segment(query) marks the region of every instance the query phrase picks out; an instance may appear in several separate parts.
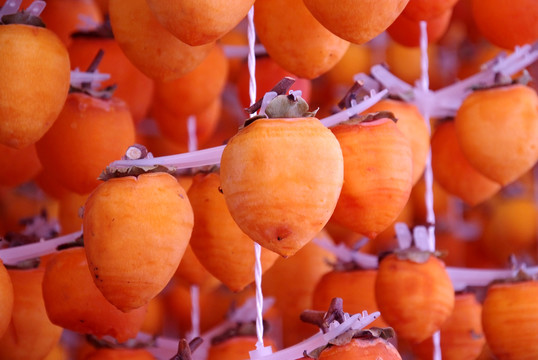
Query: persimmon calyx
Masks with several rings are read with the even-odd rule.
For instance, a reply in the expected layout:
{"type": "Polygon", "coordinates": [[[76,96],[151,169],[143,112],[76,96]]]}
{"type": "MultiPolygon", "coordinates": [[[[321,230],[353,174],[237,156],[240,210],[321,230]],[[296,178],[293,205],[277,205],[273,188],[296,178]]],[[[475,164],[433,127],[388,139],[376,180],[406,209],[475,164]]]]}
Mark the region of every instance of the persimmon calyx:
{"type": "Polygon", "coordinates": [[[106,18],[104,22],[100,23],[97,27],[93,28],[90,30],[80,30],[75,32],[70,35],[73,38],[87,38],[96,39],[94,38],[103,39],[114,39],[114,37],[110,23],[109,18],[106,18]]]}
{"type": "MultiPolygon", "coordinates": [[[[228,328],[218,335],[214,336],[211,340],[211,345],[216,345],[224,342],[235,337],[242,336],[256,336],[256,321],[250,321],[248,322],[240,323],[236,323],[235,325],[228,328]]],[[[265,334],[269,329],[269,323],[265,320],[263,320],[263,329],[265,334]]]]}
{"type": "Polygon", "coordinates": [[[192,354],[200,345],[204,340],[200,337],[196,337],[189,342],[185,339],[180,339],[178,346],[178,350],[177,354],[173,356],[170,360],[192,360],[192,354]]]}
{"type": "Polygon", "coordinates": [[[15,25],[13,24],[27,25],[45,28],[47,27],[40,17],[36,16],[29,12],[25,11],[21,11],[13,14],[6,14],[0,18],[0,25],[15,25]]]}
{"type": "Polygon", "coordinates": [[[531,281],[535,281],[538,280],[538,275],[534,273],[534,275],[527,272],[524,268],[520,268],[514,275],[514,276],[506,278],[493,280],[488,286],[499,284],[513,284],[531,281]]]}
{"type": "Polygon", "coordinates": [[[419,247],[411,246],[405,249],[400,249],[380,254],[379,259],[379,263],[385,257],[392,253],[394,253],[399,260],[407,260],[419,264],[427,262],[432,255],[439,258],[447,255],[441,251],[431,251],[418,248],[419,247]]]}

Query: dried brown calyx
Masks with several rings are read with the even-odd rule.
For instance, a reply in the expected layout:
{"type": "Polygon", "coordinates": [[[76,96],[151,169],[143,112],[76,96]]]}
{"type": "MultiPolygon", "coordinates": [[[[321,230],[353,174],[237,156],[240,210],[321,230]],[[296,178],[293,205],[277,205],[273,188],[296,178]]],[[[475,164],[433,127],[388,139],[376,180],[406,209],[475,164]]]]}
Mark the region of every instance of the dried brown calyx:
{"type": "MultiPolygon", "coordinates": [[[[215,336],[211,340],[211,345],[216,345],[224,342],[230,339],[240,336],[257,336],[256,327],[256,321],[250,321],[252,322],[239,323],[227,329],[220,334],[215,336]]],[[[265,334],[269,328],[269,323],[263,320],[263,329],[265,334]]]]}
{"type": "Polygon", "coordinates": [[[29,25],[39,27],[46,28],[45,24],[39,16],[35,16],[30,12],[23,10],[16,13],[3,15],[0,19],[0,25],[15,25],[13,24],[29,25]]]}
{"type": "MultiPolygon", "coordinates": [[[[381,328],[373,327],[369,329],[349,329],[340,335],[329,341],[327,345],[322,346],[308,353],[305,351],[304,355],[305,357],[317,359],[323,350],[332,346],[342,346],[347,344],[354,339],[358,339],[371,340],[381,338],[386,340],[394,337],[395,333],[392,328],[381,328]]],[[[310,310],[303,311],[301,318],[302,321],[316,325],[326,334],[329,330],[330,324],[335,321],[342,323],[345,321],[345,314],[343,308],[343,300],[340,298],[333,298],[327,312],[310,310]]]]}
{"type": "MultiPolygon", "coordinates": [[[[82,93],[99,99],[106,100],[112,98],[114,92],[118,85],[114,84],[106,87],[102,89],[95,89],[91,81],[89,82],[82,82],[79,84],[71,84],[70,86],[69,93],[82,93]]],[[[104,55],[104,50],[100,49],[94,58],[85,73],[95,73],[104,55]]]]}
{"type": "Polygon", "coordinates": [[[89,30],[83,30],[77,31],[71,34],[71,38],[89,38],[110,39],[114,39],[114,37],[110,22],[108,15],[107,14],[104,21],[96,27],[89,30]]]}

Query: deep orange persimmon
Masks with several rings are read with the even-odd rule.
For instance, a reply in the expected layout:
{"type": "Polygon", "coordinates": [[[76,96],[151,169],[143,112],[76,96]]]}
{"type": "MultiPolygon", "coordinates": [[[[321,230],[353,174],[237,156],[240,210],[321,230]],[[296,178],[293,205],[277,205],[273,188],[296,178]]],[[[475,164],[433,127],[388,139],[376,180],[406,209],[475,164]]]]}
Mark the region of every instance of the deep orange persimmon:
{"type": "Polygon", "coordinates": [[[179,264],[189,240],[193,225],[192,209],[185,192],[174,177],[165,173],[148,173],[136,177],[127,177],[111,179],[102,184],[91,193],[85,205],[83,221],[84,239],[89,268],[95,283],[107,299],[122,311],[129,311],[145,305],[163,289],[172,277],[179,264]]]}
{"type": "Polygon", "coordinates": [[[260,119],[244,128],[230,140],[224,150],[221,161],[221,186],[231,215],[242,230],[255,241],[263,246],[284,256],[290,256],[312,239],[323,227],[329,219],[333,211],[341,189],[343,178],[343,164],[342,151],[334,135],[315,118],[309,117],[297,117],[295,118],[282,118],[260,119]]]}
{"type": "Polygon", "coordinates": [[[11,318],[7,329],[0,338],[0,358],[14,360],[39,360],[45,357],[59,341],[62,332],[62,328],[53,324],[48,318],[43,298],[42,283],[45,268],[34,268],[36,269],[21,270],[9,269],[8,272],[13,285],[14,300],[11,318]]]}
{"type": "MultiPolygon", "coordinates": [[[[420,44],[420,21],[411,20],[402,13],[387,29],[387,32],[393,40],[405,46],[412,47],[418,47],[420,44]]],[[[436,43],[446,32],[449,26],[452,13],[451,8],[441,14],[432,18],[427,21],[427,35],[428,43],[436,43]]]]}
{"type": "Polygon", "coordinates": [[[417,21],[426,20],[430,20],[433,18],[437,17],[453,8],[459,0],[410,0],[406,6],[403,10],[402,15],[406,17],[411,20],[417,21]]]}
{"type": "Polygon", "coordinates": [[[15,148],[24,148],[34,143],[45,134],[52,125],[60,112],[66,99],[69,88],[70,76],[70,63],[66,47],[52,31],[41,27],[18,24],[11,25],[0,25],[0,76],[2,83],[0,94],[0,143],[15,148]]]}
{"type": "Polygon", "coordinates": [[[3,156],[0,156],[0,185],[11,187],[17,186],[31,180],[41,171],[42,167],[36,152],[35,143],[25,148],[17,149],[0,144],[0,152],[3,156]]]}
{"type": "Polygon", "coordinates": [[[0,297],[0,337],[2,337],[8,327],[12,314],[14,300],[13,287],[10,277],[1,259],[0,260],[0,294],[2,294],[0,297]]]}
{"type": "MultiPolygon", "coordinates": [[[[210,347],[207,357],[207,360],[241,359],[245,359],[249,358],[249,352],[256,349],[257,337],[254,335],[246,335],[244,336],[236,336],[215,344],[210,347]]],[[[271,346],[275,352],[276,350],[276,344],[269,338],[264,338],[264,346],[271,346]]]]}
{"type": "Polygon", "coordinates": [[[538,160],[538,96],[532,88],[522,85],[510,85],[473,92],[464,100],[455,117],[455,123],[458,140],[462,151],[473,167],[490,179],[499,183],[504,186],[512,182],[529,170],[538,160]]]}
{"type": "Polygon", "coordinates": [[[135,130],[131,114],[124,101],[114,98],[103,100],[81,93],[74,92],[69,95],[61,113],[51,129],[36,144],[38,155],[44,168],[51,173],[62,184],[70,190],[82,194],[87,194],[100,184],[98,177],[109,163],[120,158],[135,139],[135,130]]]}
{"type": "Polygon", "coordinates": [[[320,353],[319,360],[352,360],[356,359],[367,360],[376,360],[380,359],[389,360],[400,360],[402,359],[397,349],[388,341],[380,338],[375,338],[373,339],[353,339],[347,344],[339,346],[332,346],[327,348],[320,353]]]}
{"type": "Polygon", "coordinates": [[[196,46],[210,43],[217,40],[230,31],[245,17],[254,3],[254,0],[237,0],[232,2],[225,0],[194,0],[184,1],[148,0],[148,4],[158,20],[160,24],[180,40],[192,46],[196,46]]]}
{"type": "Polygon", "coordinates": [[[333,34],[317,21],[308,10],[302,1],[270,0],[257,0],[255,4],[254,19],[257,34],[269,54],[281,67],[295,75],[303,78],[312,79],[317,77],[331,69],[344,55],[349,45],[348,41],[344,40],[333,34]]]}
{"type": "Polygon", "coordinates": [[[139,123],[147,116],[152,100],[153,90],[154,86],[153,81],[133,65],[120,48],[116,40],[110,37],[87,34],[73,38],[68,48],[72,68],[77,68],[84,70],[88,68],[100,48],[106,53],[99,64],[99,71],[102,73],[110,74],[110,79],[101,83],[103,86],[118,85],[114,96],[126,102],[132,115],[135,125],[139,123]]]}
{"type": "Polygon", "coordinates": [[[81,360],[155,360],[155,357],[147,350],[142,348],[138,349],[121,348],[113,349],[103,348],[97,350],[90,353],[85,357],[81,360]]]}
{"type": "Polygon", "coordinates": [[[43,281],[43,296],[48,317],[55,324],[69,330],[84,334],[90,334],[99,337],[109,335],[122,342],[135,337],[140,330],[146,314],[146,307],[142,307],[126,313],[121,311],[109,302],[105,298],[95,285],[88,267],[85,252],[82,247],[63,250],[55,255],[47,264],[43,281]]]}
{"type": "Polygon", "coordinates": [[[454,289],[443,262],[431,254],[426,261],[421,263],[406,259],[400,259],[397,254],[390,254],[382,259],[379,265],[378,274],[375,285],[375,294],[377,303],[385,321],[394,329],[400,338],[405,339],[413,343],[421,342],[438,331],[451,314],[454,307],[454,289]]]}
{"type": "MultiPolygon", "coordinates": [[[[220,184],[220,176],[217,172],[207,174],[198,174],[193,178],[193,183],[188,192],[189,199],[193,208],[194,218],[194,226],[190,242],[192,249],[204,267],[233,291],[238,292],[254,281],[254,267],[255,263],[254,248],[255,243],[238,227],[227,208],[225,198],[219,190],[220,184]]],[[[263,247],[260,258],[263,273],[271,267],[279,255],[263,247]]]]}
{"type": "Polygon", "coordinates": [[[201,63],[213,47],[213,43],[196,47],[190,46],[182,42],[161,26],[149,8],[146,0],[132,0],[127,2],[119,0],[109,0],[109,12],[111,24],[116,40],[130,61],[146,75],[156,80],[169,81],[176,79],[188,73],[201,63]]]}
{"type": "Polygon", "coordinates": [[[352,121],[335,126],[331,129],[340,143],[344,157],[344,185],[332,217],[333,221],[358,233],[373,239],[393,222],[403,209],[409,198],[412,185],[412,154],[409,142],[391,119],[385,118],[370,122],[356,123],[352,121]]]}

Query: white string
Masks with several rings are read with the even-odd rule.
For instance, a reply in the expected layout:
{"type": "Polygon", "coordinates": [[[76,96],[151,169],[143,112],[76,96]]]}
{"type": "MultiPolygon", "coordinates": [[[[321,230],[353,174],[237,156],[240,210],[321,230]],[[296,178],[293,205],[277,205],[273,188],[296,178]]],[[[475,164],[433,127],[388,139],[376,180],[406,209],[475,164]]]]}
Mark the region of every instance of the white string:
{"type": "Polygon", "coordinates": [[[259,350],[264,347],[263,336],[264,329],[263,324],[263,294],[261,286],[262,276],[262,270],[260,258],[261,254],[261,247],[258,243],[254,243],[255,257],[255,275],[256,297],[256,310],[257,314],[256,319],[256,330],[257,338],[256,349],[259,350]]]}
{"type": "Polygon", "coordinates": [[[191,323],[190,340],[200,336],[200,312],[199,289],[198,285],[190,285],[191,307],[191,323]]]}
{"type": "Polygon", "coordinates": [[[255,42],[256,36],[254,24],[253,20],[254,12],[254,7],[252,6],[248,13],[247,17],[248,23],[247,33],[248,39],[249,51],[247,59],[248,60],[249,80],[249,88],[250,106],[256,102],[256,95],[257,91],[256,86],[255,69],[256,65],[255,48],[255,42]]]}
{"type": "Polygon", "coordinates": [[[188,118],[187,122],[188,138],[188,150],[189,152],[193,152],[197,150],[198,146],[197,139],[197,127],[196,116],[192,115],[191,114],[188,118]]]}

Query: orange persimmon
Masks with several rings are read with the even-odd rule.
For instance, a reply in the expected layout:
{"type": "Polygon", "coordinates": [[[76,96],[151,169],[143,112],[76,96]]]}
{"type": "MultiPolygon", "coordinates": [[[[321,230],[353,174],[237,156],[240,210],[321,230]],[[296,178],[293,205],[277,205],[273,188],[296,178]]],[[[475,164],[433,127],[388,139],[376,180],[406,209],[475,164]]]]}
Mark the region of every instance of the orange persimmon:
{"type": "Polygon", "coordinates": [[[46,6],[40,16],[48,28],[56,34],[67,47],[72,42],[71,34],[80,30],[89,29],[103,21],[103,15],[96,3],[92,0],[46,0],[46,6]]]}
{"type": "Polygon", "coordinates": [[[68,48],[72,68],[77,68],[84,70],[88,68],[100,48],[106,53],[99,64],[99,71],[102,73],[110,74],[110,79],[102,82],[103,86],[118,85],[114,96],[123,100],[127,103],[135,124],[140,123],[148,113],[152,100],[154,84],[152,79],[148,77],[132,64],[121,49],[110,31],[110,34],[104,35],[90,32],[84,33],[80,33],[72,39],[71,43],[68,48]]]}
{"type": "Polygon", "coordinates": [[[174,274],[174,278],[192,285],[196,285],[201,287],[210,288],[219,285],[220,281],[213,276],[200,262],[194,253],[190,244],[187,247],[179,265],[174,274]]]}
{"type": "Polygon", "coordinates": [[[535,300],[538,296],[538,281],[534,280],[493,284],[488,289],[483,303],[482,314],[482,324],[488,345],[494,355],[500,360],[516,359],[525,360],[530,360],[538,358],[538,333],[535,329],[538,318],[538,304],[535,300]]]}
{"type": "Polygon", "coordinates": [[[11,318],[7,329],[0,338],[0,358],[14,360],[39,360],[45,357],[59,341],[62,332],[62,328],[53,324],[48,318],[43,298],[42,283],[45,270],[41,267],[27,270],[12,269],[8,270],[13,287],[14,300],[11,318]]]}
{"type": "Polygon", "coordinates": [[[318,360],[352,360],[356,359],[367,360],[376,360],[380,359],[387,360],[400,360],[402,359],[397,349],[389,342],[381,338],[375,338],[371,339],[353,339],[348,343],[344,345],[328,347],[320,353],[318,360]]]}
{"type": "MultiPolygon", "coordinates": [[[[242,231],[234,221],[227,208],[225,198],[219,190],[221,180],[218,173],[201,174],[195,175],[192,185],[187,193],[193,209],[194,217],[194,226],[190,242],[193,251],[204,267],[214,276],[235,292],[242,290],[246,286],[254,281],[254,266],[255,262],[254,249],[255,243],[242,231]]],[[[271,267],[279,255],[263,247],[261,251],[260,260],[262,268],[262,273],[271,267]]]]}
{"type": "Polygon", "coordinates": [[[402,12],[402,16],[406,17],[411,20],[417,21],[426,20],[430,20],[443,14],[447,11],[451,10],[456,4],[460,0],[410,0],[402,12]]]}
{"type": "Polygon", "coordinates": [[[304,0],[305,5],[315,18],[324,26],[333,33],[346,40],[356,44],[362,44],[374,38],[386,30],[389,25],[392,24],[405,8],[409,0],[340,0],[337,6],[333,3],[322,0],[304,0]],[[361,18],[361,22],[356,20],[361,18]]]}
{"type": "MultiPolygon", "coordinates": [[[[402,45],[410,47],[418,47],[420,44],[421,29],[420,31],[420,21],[412,20],[402,14],[387,28],[387,32],[391,37],[395,41],[402,45]]],[[[446,32],[449,26],[452,14],[452,10],[450,9],[441,14],[432,18],[427,21],[427,35],[428,43],[436,43],[446,32]]]]}
{"type": "Polygon", "coordinates": [[[81,360],[155,360],[155,357],[148,350],[141,348],[115,348],[117,349],[109,348],[102,348],[94,351],[90,353],[85,357],[81,360]]]}
{"type": "Polygon", "coordinates": [[[64,250],[56,254],[47,264],[43,280],[43,296],[48,317],[55,324],[69,330],[84,334],[90,334],[99,337],[109,335],[122,342],[135,337],[140,330],[146,314],[146,307],[142,307],[126,313],[121,311],[109,302],[105,298],[95,285],[89,270],[85,252],[82,247],[78,247],[64,250]]]}
{"type": "Polygon", "coordinates": [[[372,239],[392,224],[403,209],[409,198],[412,185],[412,154],[409,142],[391,119],[384,118],[368,122],[358,123],[352,120],[333,127],[332,130],[339,142],[344,156],[344,184],[337,204],[331,219],[337,223],[372,239]]]}
{"type": "Polygon", "coordinates": [[[535,42],[538,38],[538,3],[534,0],[522,0],[515,2],[507,0],[471,0],[473,18],[480,32],[490,41],[496,45],[506,49],[513,50],[515,46],[520,46],[535,42]]]}
{"type": "MultiPolygon", "coordinates": [[[[476,296],[472,293],[461,293],[455,295],[455,301],[454,310],[450,316],[441,328],[440,333],[442,358],[446,360],[476,360],[478,356],[481,352],[486,342],[482,327],[482,305],[477,301],[476,296]]],[[[433,343],[431,338],[421,343],[412,345],[413,351],[420,360],[430,360],[433,356],[433,343]]]]}
{"type": "Polygon", "coordinates": [[[290,256],[312,239],[320,231],[330,218],[339,196],[343,180],[343,164],[342,151],[335,136],[315,118],[309,117],[303,108],[293,115],[287,115],[288,106],[309,106],[299,97],[292,99],[284,95],[277,97],[268,104],[266,112],[275,118],[258,119],[242,129],[227,144],[221,157],[221,185],[227,205],[232,216],[241,229],[250,237],[261,245],[283,256],[290,256]]]}
{"type": "Polygon", "coordinates": [[[189,0],[179,1],[157,0],[147,0],[148,4],[160,24],[180,40],[192,46],[196,46],[214,42],[233,29],[247,14],[254,3],[254,0],[236,0],[232,1],[222,0],[189,0]]]}
{"type": "Polygon", "coordinates": [[[390,254],[380,261],[377,278],[375,284],[375,295],[377,303],[385,321],[395,330],[399,337],[413,343],[420,343],[438,331],[451,314],[454,307],[454,288],[445,268],[444,263],[433,255],[427,255],[427,259],[423,262],[416,262],[408,258],[401,258],[401,254],[390,254]]]}
{"type": "Polygon", "coordinates": [[[191,206],[185,192],[174,177],[165,173],[148,173],[135,177],[131,176],[111,179],[97,187],[90,195],[85,205],[83,223],[85,249],[90,270],[95,283],[107,299],[122,311],[129,311],[145,305],[163,289],[172,277],[180,262],[191,234],[193,225],[193,215],[191,206]]]}
{"type": "Polygon", "coordinates": [[[18,24],[0,25],[0,77],[2,81],[0,93],[0,143],[15,148],[24,148],[34,143],[45,134],[53,124],[62,109],[68,93],[70,82],[70,64],[66,47],[52,31],[42,27],[18,24]]]}
{"type": "Polygon", "coordinates": [[[90,194],[79,194],[69,191],[59,199],[58,219],[61,230],[61,234],[67,234],[82,230],[82,216],[83,206],[90,194]]]}
{"type": "Polygon", "coordinates": [[[284,347],[291,346],[316,333],[316,329],[311,325],[300,320],[299,315],[303,310],[312,308],[314,288],[323,274],[331,270],[328,261],[334,261],[334,255],[316,244],[310,242],[300,249],[294,256],[287,258],[279,258],[275,263],[264,275],[262,281],[263,294],[275,298],[275,306],[282,315],[282,338],[284,347]],[[289,281],[289,275],[293,274],[294,281],[289,281]]]}
{"type": "Polygon", "coordinates": [[[463,153],[473,167],[490,179],[499,183],[504,186],[512,182],[530,169],[538,160],[538,96],[532,88],[522,85],[510,85],[472,92],[463,102],[456,114],[455,123],[458,140],[463,153]]]}
{"type": "Polygon", "coordinates": [[[426,161],[430,147],[430,137],[428,127],[425,120],[416,105],[402,101],[388,99],[384,99],[371,106],[364,114],[383,111],[388,111],[393,113],[397,120],[396,124],[398,129],[403,133],[410,143],[412,155],[413,171],[412,182],[414,186],[422,175],[426,166],[426,161]]]}
{"type": "Polygon", "coordinates": [[[0,338],[3,335],[8,327],[12,314],[14,300],[13,287],[9,274],[6,269],[1,259],[0,260],[0,323],[0,338]]]}
{"type": "Polygon", "coordinates": [[[48,171],[62,184],[70,190],[82,194],[87,194],[101,183],[97,178],[109,163],[120,158],[135,139],[135,130],[132,117],[124,101],[113,97],[107,100],[80,93],[74,92],[69,95],[62,111],[52,127],[36,144],[37,152],[43,166],[48,171]]]}
{"type": "Polygon", "coordinates": [[[109,0],[109,7],[110,22],[117,42],[131,62],[145,74],[154,80],[170,81],[178,78],[186,74],[198,66],[208,54],[215,43],[193,47],[182,42],[161,26],[151,11],[146,0],[132,0],[127,2],[120,0],[109,0]]]}
{"type": "Polygon", "coordinates": [[[455,125],[453,121],[448,121],[439,125],[435,130],[431,140],[432,162],[433,175],[437,182],[448,192],[459,197],[470,206],[474,206],[484,201],[492,196],[501,189],[501,185],[489,179],[474,168],[469,162],[462,151],[458,141],[455,125]]]}
{"type": "MultiPolygon", "coordinates": [[[[249,352],[256,349],[257,339],[256,335],[245,335],[243,336],[235,336],[225,340],[212,344],[208,351],[207,360],[236,359],[245,359],[249,358],[249,352]]],[[[271,346],[274,352],[276,349],[275,343],[269,338],[264,338],[264,346],[271,346]]]]}
{"type": "MultiPolygon", "coordinates": [[[[331,69],[343,56],[350,44],[332,33],[316,20],[302,1],[270,0],[256,0],[254,7],[254,20],[257,34],[268,53],[281,67],[295,75],[303,78],[312,79],[317,77],[331,69]]],[[[354,21],[354,27],[358,22],[354,21]]]]}
{"type": "Polygon", "coordinates": [[[19,149],[14,148],[0,144],[0,185],[11,187],[17,186],[31,180],[41,171],[42,167],[36,152],[35,144],[32,144],[27,147],[19,149]]]}

